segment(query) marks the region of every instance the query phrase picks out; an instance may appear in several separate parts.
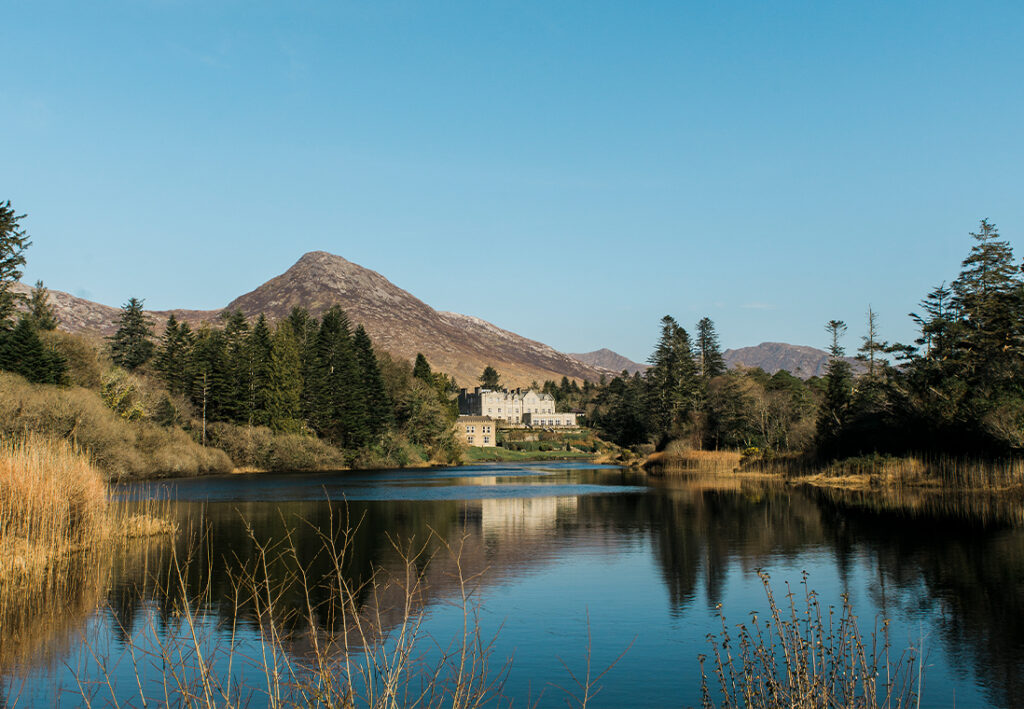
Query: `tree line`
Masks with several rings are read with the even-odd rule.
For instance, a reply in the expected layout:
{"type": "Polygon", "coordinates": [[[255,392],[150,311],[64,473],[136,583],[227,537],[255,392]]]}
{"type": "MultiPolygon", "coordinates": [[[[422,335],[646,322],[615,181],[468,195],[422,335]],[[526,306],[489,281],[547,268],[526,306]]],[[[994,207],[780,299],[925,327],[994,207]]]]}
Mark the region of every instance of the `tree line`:
{"type": "Polygon", "coordinates": [[[990,221],[982,220],[977,231],[970,234],[973,243],[954,280],[940,283],[922,299],[919,312],[909,314],[919,333],[913,344],[891,344],[879,339],[877,316],[870,308],[858,357],[868,365],[865,375],[852,377],[840,341],[847,325],[840,320],[828,323],[832,356],[826,378],[827,387],[818,420],[817,448],[828,458],[876,451],[892,453],[929,452],[977,456],[1020,454],[1024,449],[1024,275],[1010,245],[990,221]]]}

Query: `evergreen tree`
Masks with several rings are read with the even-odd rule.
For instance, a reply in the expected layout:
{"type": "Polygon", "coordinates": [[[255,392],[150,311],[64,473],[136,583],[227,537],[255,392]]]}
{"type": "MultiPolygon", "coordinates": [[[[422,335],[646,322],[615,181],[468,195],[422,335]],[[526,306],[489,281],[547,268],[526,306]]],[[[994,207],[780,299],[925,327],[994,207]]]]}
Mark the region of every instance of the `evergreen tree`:
{"type": "Polygon", "coordinates": [[[698,373],[705,381],[725,373],[726,367],[720,348],[718,336],[711,318],[705,317],[698,322],[696,344],[698,373]]]}
{"type": "Polygon", "coordinates": [[[268,383],[263,415],[265,424],[277,430],[295,432],[301,430],[301,397],[303,386],[301,374],[301,359],[300,346],[295,334],[290,320],[285,320],[278,323],[271,338],[271,350],[268,383]]]}
{"type": "Polygon", "coordinates": [[[1020,372],[1020,358],[1024,350],[1024,330],[1020,273],[1008,241],[1000,239],[996,226],[982,219],[978,233],[970,233],[975,242],[968,256],[962,263],[961,273],[952,284],[953,304],[960,322],[958,352],[967,380],[973,385],[990,383],[998,387],[1003,381],[1015,378],[1020,372]]]}
{"type": "Polygon", "coordinates": [[[275,394],[272,390],[272,335],[265,316],[261,313],[247,340],[249,371],[249,393],[247,406],[250,423],[269,425],[269,410],[271,406],[270,400],[275,394]]]}
{"type": "Polygon", "coordinates": [[[413,370],[413,377],[432,384],[433,382],[432,370],[425,356],[421,353],[417,353],[413,370]]]}
{"type": "Polygon", "coordinates": [[[319,329],[319,321],[311,316],[305,309],[295,306],[287,318],[297,345],[300,356],[300,372],[303,385],[300,400],[301,417],[307,421],[311,420],[313,413],[312,387],[310,386],[314,377],[313,370],[315,359],[315,350],[319,329]]]}
{"type": "Polygon", "coordinates": [[[194,341],[192,331],[187,323],[180,323],[172,313],[168,318],[160,344],[157,348],[155,359],[155,367],[168,390],[175,394],[186,394],[189,390],[189,373],[191,369],[191,352],[194,341]]]}
{"type": "Polygon", "coordinates": [[[877,313],[869,306],[867,314],[867,332],[862,338],[862,345],[858,350],[857,359],[867,364],[868,368],[867,377],[872,381],[877,381],[882,369],[888,364],[884,356],[888,349],[888,343],[880,340],[878,334],[877,313]]]}
{"type": "Polygon", "coordinates": [[[226,349],[225,337],[222,331],[203,325],[196,334],[191,359],[189,378],[191,382],[190,399],[201,419],[203,427],[202,440],[205,446],[205,430],[207,422],[231,420],[232,402],[233,388],[230,381],[231,374],[226,349]]]}
{"type": "Polygon", "coordinates": [[[43,331],[51,331],[56,329],[58,324],[56,314],[52,306],[49,302],[48,291],[45,287],[42,280],[38,280],[30,295],[29,302],[29,313],[37,329],[43,331]]]}
{"type": "Polygon", "coordinates": [[[224,322],[223,333],[223,341],[227,370],[227,396],[223,403],[226,420],[238,423],[248,423],[252,421],[252,392],[254,373],[254,364],[248,342],[250,329],[248,321],[240,310],[222,313],[221,317],[224,322]]]}
{"type": "Polygon", "coordinates": [[[498,389],[500,385],[500,374],[491,366],[487,364],[479,380],[483,388],[494,390],[498,389]]]}
{"type": "Polygon", "coordinates": [[[648,410],[651,431],[660,437],[660,443],[664,443],[683,426],[694,409],[698,394],[697,370],[688,333],[670,316],[665,315],[662,319],[662,333],[657,346],[649,361],[652,365],[646,375],[648,410]]]}
{"type": "Polygon", "coordinates": [[[155,347],[151,339],[153,335],[151,323],[142,310],[143,301],[133,297],[122,307],[118,329],[114,335],[109,337],[111,353],[114,363],[129,371],[137,369],[152,357],[155,347]]]}
{"type": "Polygon", "coordinates": [[[826,387],[824,400],[820,406],[817,428],[819,450],[827,455],[834,454],[845,423],[852,396],[852,373],[850,365],[844,358],[844,349],[839,343],[847,328],[844,322],[832,319],[826,326],[826,331],[830,334],[831,344],[829,348],[830,358],[825,377],[826,387]]]}
{"type": "Polygon", "coordinates": [[[368,438],[368,425],[364,398],[361,394],[357,362],[354,353],[348,316],[339,307],[334,306],[325,313],[321,322],[313,354],[314,358],[308,383],[311,403],[311,424],[318,433],[338,445],[345,447],[355,447],[368,438]]]}
{"type": "Polygon", "coordinates": [[[11,286],[22,277],[22,268],[25,263],[24,251],[31,245],[28,235],[18,222],[26,215],[16,215],[9,200],[0,204],[0,331],[11,329],[16,305],[22,298],[11,291],[11,286]]]}
{"type": "MultiPolygon", "coordinates": [[[[353,338],[353,345],[358,365],[367,416],[368,433],[371,438],[379,437],[386,429],[392,420],[393,403],[387,394],[376,356],[370,339],[362,325],[358,325],[353,338]]],[[[432,376],[429,384],[436,385],[432,376]]]]}
{"type": "Polygon", "coordinates": [[[57,384],[63,383],[67,370],[66,362],[60,354],[45,347],[38,335],[34,322],[29,315],[22,315],[13,330],[6,334],[0,342],[0,369],[10,371],[25,377],[29,381],[34,383],[57,384]]]}

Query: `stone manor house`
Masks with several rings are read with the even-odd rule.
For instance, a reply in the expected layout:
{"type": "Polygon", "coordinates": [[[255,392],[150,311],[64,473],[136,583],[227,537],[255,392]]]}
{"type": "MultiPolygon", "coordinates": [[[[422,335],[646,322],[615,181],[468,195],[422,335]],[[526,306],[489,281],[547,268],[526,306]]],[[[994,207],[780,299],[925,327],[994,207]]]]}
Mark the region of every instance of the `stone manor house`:
{"type": "Polygon", "coordinates": [[[487,417],[508,425],[523,425],[535,427],[569,427],[577,425],[577,414],[556,412],[554,399],[549,394],[539,393],[530,389],[500,390],[493,390],[477,387],[471,392],[464,388],[458,396],[459,416],[478,416],[487,417]]]}

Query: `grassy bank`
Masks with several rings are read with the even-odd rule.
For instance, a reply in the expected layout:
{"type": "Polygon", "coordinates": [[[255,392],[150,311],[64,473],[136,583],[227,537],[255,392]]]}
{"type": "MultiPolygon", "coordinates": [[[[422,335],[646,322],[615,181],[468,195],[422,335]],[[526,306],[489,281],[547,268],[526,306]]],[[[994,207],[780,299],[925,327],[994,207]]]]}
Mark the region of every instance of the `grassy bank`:
{"type": "Polygon", "coordinates": [[[92,463],[108,478],[129,478],[162,475],[193,475],[231,471],[232,462],[222,450],[202,446],[180,428],[163,426],[146,420],[130,420],[107,406],[97,392],[80,387],[59,387],[41,384],[29,384],[23,377],[0,371],[0,435],[6,439],[22,438],[29,435],[65,440],[87,453],[92,463]]]}
{"type": "Polygon", "coordinates": [[[644,470],[655,476],[694,474],[733,475],[761,475],[779,478],[791,483],[827,487],[868,490],[881,488],[914,487],[972,491],[1018,491],[1024,488],[1024,460],[986,460],[936,456],[912,456],[898,457],[875,454],[832,461],[820,461],[808,454],[768,455],[754,448],[743,451],[705,451],[691,449],[680,441],[671,442],[663,451],[650,454],[643,463],[644,470]]]}
{"type": "Polygon", "coordinates": [[[853,489],[869,489],[889,487],[915,487],[975,491],[1018,491],[1024,488],[1024,460],[1010,459],[978,459],[925,455],[896,457],[874,454],[821,463],[808,456],[792,456],[769,458],[754,458],[744,463],[743,470],[765,473],[783,477],[791,482],[827,487],[841,487],[853,489]]]}
{"type": "Polygon", "coordinates": [[[712,474],[730,474],[739,472],[742,456],[739,451],[709,451],[692,449],[678,441],[673,441],[662,451],[654,452],[647,457],[642,466],[649,474],[656,475],[691,474],[695,473],[712,474]]]}
{"type": "Polygon", "coordinates": [[[82,452],[75,450],[68,442],[31,435],[18,441],[0,438],[0,606],[10,594],[41,586],[74,554],[116,539],[172,532],[170,525],[146,515],[125,516],[114,511],[108,501],[107,486],[103,475],[82,452]]]}
{"type": "Polygon", "coordinates": [[[485,448],[472,446],[465,449],[461,463],[466,464],[485,462],[507,462],[574,459],[579,460],[588,460],[594,458],[594,454],[580,451],[550,450],[512,450],[501,447],[489,447],[485,448]]]}

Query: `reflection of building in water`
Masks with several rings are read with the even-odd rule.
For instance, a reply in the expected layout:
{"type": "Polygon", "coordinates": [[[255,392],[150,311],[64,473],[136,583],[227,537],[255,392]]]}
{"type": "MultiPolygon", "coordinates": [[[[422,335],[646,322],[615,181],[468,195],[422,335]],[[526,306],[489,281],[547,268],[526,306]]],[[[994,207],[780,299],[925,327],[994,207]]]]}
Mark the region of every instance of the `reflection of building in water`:
{"type": "Polygon", "coordinates": [[[576,518],[578,498],[574,496],[544,497],[493,499],[482,500],[481,511],[481,530],[484,535],[532,532],[554,529],[559,519],[576,518]]]}

